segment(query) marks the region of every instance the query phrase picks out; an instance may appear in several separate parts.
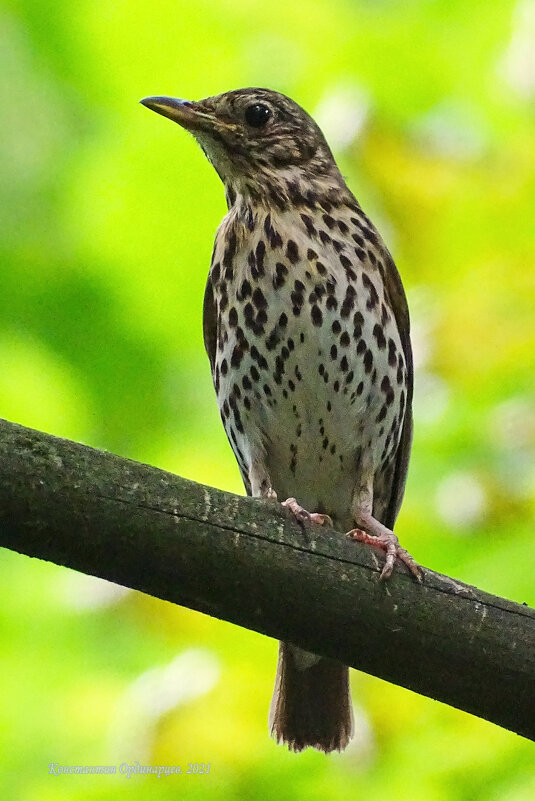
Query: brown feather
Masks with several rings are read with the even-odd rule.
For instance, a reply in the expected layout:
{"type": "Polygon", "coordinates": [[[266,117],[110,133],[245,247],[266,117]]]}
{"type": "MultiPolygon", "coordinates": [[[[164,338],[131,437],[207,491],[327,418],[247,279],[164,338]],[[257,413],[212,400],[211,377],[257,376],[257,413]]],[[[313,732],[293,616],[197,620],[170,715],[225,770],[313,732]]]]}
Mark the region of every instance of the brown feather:
{"type": "Polygon", "coordinates": [[[279,658],[269,723],[272,736],[279,742],[285,742],[291,750],[298,752],[307,747],[314,747],[327,753],[336,750],[341,751],[346,747],[353,733],[353,718],[349,687],[349,672],[347,666],[329,659],[319,658],[316,664],[304,669],[297,668],[293,645],[281,642],[279,646],[279,658]]]}
{"type": "Polygon", "coordinates": [[[412,411],[413,379],[414,374],[412,350],[410,338],[410,320],[408,306],[405,293],[398,270],[390,254],[385,247],[385,291],[390,300],[390,305],[394,315],[400,336],[404,354],[408,378],[407,387],[407,395],[403,428],[397,452],[389,506],[383,524],[392,530],[402,502],[405,488],[413,434],[412,411]]]}

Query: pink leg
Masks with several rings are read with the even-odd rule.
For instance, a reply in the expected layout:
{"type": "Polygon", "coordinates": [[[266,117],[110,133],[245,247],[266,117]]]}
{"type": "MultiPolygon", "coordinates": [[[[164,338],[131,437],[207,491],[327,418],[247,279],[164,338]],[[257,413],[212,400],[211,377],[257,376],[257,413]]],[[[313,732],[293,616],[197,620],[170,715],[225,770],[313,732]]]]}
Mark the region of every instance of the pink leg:
{"type": "Polygon", "coordinates": [[[322,525],[326,523],[331,526],[333,525],[332,520],[329,515],[318,513],[310,513],[303,508],[296,500],[295,498],[289,498],[280,504],[289,509],[299,522],[307,522],[322,525]]]}
{"type": "Polygon", "coordinates": [[[363,527],[351,530],[348,534],[355,540],[381,548],[386,552],[386,560],[380,578],[385,581],[391,576],[396,558],[403,562],[418,581],[422,582],[422,572],[420,567],[409,553],[400,546],[397,536],[373,517],[370,513],[360,512],[356,522],[363,527]]]}

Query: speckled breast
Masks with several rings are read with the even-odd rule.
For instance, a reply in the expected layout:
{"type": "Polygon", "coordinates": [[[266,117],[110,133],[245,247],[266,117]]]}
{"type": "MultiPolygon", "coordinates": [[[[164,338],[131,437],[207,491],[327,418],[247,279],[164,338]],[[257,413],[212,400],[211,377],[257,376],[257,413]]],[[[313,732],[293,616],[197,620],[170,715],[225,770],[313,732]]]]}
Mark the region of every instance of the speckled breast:
{"type": "MultiPolygon", "coordinates": [[[[407,377],[402,345],[382,279],[382,244],[364,216],[349,211],[341,220],[324,213],[318,219],[292,211],[275,216],[255,212],[252,224],[240,228],[230,217],[222,224],[216,240],[211,275],[217,311],[217,352],[213,373],[223,423],[243,474],[260,454],[265,456],[273,487],[280,497],[295,496],[306,509],[330,513],[341,526],[351,526],[350,507],[355,486],[363,477],[385,475],[394,461],[405,410],[407,377]]],[[[385,481],[376,480],[376,491],[386,494],[385,481]]]]}

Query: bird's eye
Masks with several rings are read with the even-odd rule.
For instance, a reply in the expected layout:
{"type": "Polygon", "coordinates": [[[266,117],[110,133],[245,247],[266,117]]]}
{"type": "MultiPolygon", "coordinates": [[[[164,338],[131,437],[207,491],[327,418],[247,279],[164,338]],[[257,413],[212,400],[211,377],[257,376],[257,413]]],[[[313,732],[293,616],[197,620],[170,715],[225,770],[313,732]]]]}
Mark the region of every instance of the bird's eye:
{"type": "Polygon", "coordinates": [[[247,107],[245,111],[245,122],[252,127],[259,128],[266,124],[271,115],[271,111],[269,107],[260,103],[256,103],[247,107]]]}

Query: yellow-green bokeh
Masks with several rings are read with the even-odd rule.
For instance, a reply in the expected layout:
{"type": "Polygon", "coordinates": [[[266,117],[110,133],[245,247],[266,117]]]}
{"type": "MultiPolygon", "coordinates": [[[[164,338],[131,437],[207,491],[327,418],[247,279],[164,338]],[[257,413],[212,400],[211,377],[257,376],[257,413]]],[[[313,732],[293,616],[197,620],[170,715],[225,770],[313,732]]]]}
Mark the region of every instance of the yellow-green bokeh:
{"type": "MultiPolygon", "coordinates": [[[[353,190],[384,236],[404,277],[413,319],[416,360],[416,434],[406,499],[398,524],[399,537],[421,563],[502,595],[533,604],[535,477],[535,66],[535,8],[533,0],[469,3],[458,0],[310,0],[300,3],[235,0],[42,3],[6,0],[0,14],[0,416],[162,467],[199,481],[241,493],[240,477],[221,427],[202,344],[202,297],[214,233],[226,207],[217,176],[185,132],[137,104],[148,93],[197,98],[246,85],[268,86],[291,95],[321,121],[353,190]]],[[[36,801],[144,798],[410,799],[416,801],[530,801],[535,797],[534,752],[529,742],[489,724],[363,674],[352,675],[358,736],[344,756],[292,755],[268,740],[266,721],[276,657],[275,643],[245,630],[39,562],[2,551],[0,598],[0,776],[5,798],[36,801]],[[149,764],[212,763],[210,776],[51,776],[47,765],[134,763],[149,764]]]]}

